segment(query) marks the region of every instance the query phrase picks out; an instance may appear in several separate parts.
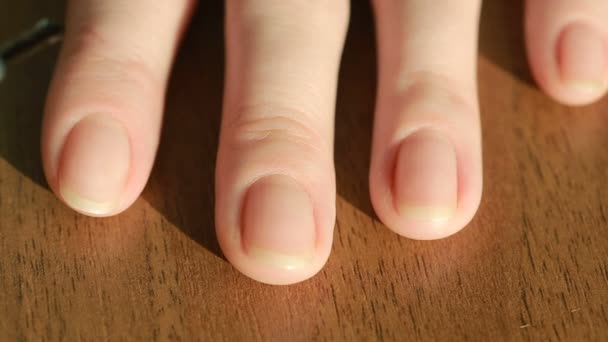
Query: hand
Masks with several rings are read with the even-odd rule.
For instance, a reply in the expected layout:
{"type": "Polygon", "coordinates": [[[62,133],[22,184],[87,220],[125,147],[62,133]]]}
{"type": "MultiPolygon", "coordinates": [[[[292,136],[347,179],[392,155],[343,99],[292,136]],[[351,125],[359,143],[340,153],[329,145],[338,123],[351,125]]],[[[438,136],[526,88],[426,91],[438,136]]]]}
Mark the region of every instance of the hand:
{"type": "MultiPolygon", "coordinates": [[[[226,0],[227,69],[223,116],[216,171],[216,226],[218,239],[227,258],[243,273],[261,282],[286,285],[306,279],[320,270],[330,254],[335,216],[335,185],[333,159],[333,123],[338,71],[349,15],[349,0],[226,0]]],[[[449,236],[464,227],[477,211],[482,189],[481,143],[476,78],[476,48],[480,0],[374,0],[378,36],[379,72],[376,115],[369,182],[372,203],[380,219],[397,234],[416,239],[435,239],[449,236]]],[[[72,0],[69,4],[65,42],[48,100],[43,128],[42,149],[46,176],[53,191],[76,211],[93,216],[115,215],[131,205],[146,184],[158,144],[166,83],[177,43],[194,7],[194,0],[149,1],[143,0],[72,0]]],[[[526,0],[526,38],[531,67],[540,87],[557,100],[574,106],[594,102],[607,91],[608,2],[601,0],[526,0]]]]}

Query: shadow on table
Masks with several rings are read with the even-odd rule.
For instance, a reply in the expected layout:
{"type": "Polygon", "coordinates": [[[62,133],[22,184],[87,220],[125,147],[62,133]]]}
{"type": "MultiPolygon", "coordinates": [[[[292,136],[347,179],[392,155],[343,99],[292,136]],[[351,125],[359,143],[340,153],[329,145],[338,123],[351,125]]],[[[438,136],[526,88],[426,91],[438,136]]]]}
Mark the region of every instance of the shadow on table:
{"type": "Polygon", "coordinates": [[[222,257],[221,251],[217,242],[214,227],[214,172],[221,111],[224,69],[222,7],[212,2],[200,2],[175,64],[168,89],[162,137],[155,165],[149,182],[142,196],[168,220],[195,241],[216,255],[222,257]]]}
{"type": "Polygon", "coordinates": [[[43,173],[40,150],[40,142],[41,124],[47,89],[50,81],[57,48],[42,52],[42,53],[11,66],[6,78],[0,85],[0,157],[7,161],[22,174],[26,176],[39,185],[48,190],[49,188],[43,173]]]}
{"type": "Polygon", "coordinates": [[[530,85],[535,86],[527,61],[525,45],[524,22],[524,0],[484,0],[482,8],[479,38],[479,45],[480,55],[485,57],[521,81],[530,85]]]}
{"type": "MultiPolygon", "coordinates": [[[[0,157],[9,163],[22,174],[26,176],[39,185],[48,190],[48,186],[43,173],[40,155],[40,138],[42,114],[47,91],[59,47],[54,47],[41,50],[29,57],[9,65],[6,77],[0,84],[0,157]]],[[[0,12],[0,44],[28,29],[42,18],[49,18],[54,21],[61,22],[63,17],[64,0],[51,0],[35,4],[29,1],[19,2],[14,2],[8,5],[9,11],[0,12]]]]}

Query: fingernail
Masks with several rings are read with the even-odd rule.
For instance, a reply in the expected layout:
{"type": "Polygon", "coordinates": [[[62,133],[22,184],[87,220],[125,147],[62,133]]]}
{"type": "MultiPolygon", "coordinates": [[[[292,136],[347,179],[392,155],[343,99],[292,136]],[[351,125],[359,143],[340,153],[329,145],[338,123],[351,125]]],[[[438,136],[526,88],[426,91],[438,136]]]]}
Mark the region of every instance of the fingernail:
{"type": "Polygon", "coordinates": [[[411,220],[434,224],[438,224],[448,221],[453,215],[457,206],[457,165],[455,151],[450,141],[436,130],[424,129],[405,138],[401,144],[397,155],[393,193],[395,197],[395,206],[401,215],[411,220]]]}
{"type": "Polygon", "coordinates": [[[279,175],[269,175],[255,182],[249,189],[244,202],[242,217],[242,233],[243,243],[246,253],[257,262],[279,268],[291,270],[304,267],[311,262],[314,253],[316,236],[312,202],[307,192],[293,179],[287,176],[279,175]]]}
{"type": "Polygon", "coordinates": [[[561,34],[558,46],[558,62],[562,81],[571,87],[581,91],[590,91],[594,92],[603,89],[606,85],[606,67],[608,55],[606,40],[604,36],[597,30],[590,26],[583,23],[574,23],[566,27],[561,34]]]}
{"type": "Polygon", "coordinates": [[[67,138],[62,152],[59,173],[59,190],[64,201],[72,208],[83,213],[96,216],[107,215],[116,209],[125,186],[130,166],[130,144],[127,131],[121,123],[106,115],[99,114],[87,116],[74,126],[67,138]]]}

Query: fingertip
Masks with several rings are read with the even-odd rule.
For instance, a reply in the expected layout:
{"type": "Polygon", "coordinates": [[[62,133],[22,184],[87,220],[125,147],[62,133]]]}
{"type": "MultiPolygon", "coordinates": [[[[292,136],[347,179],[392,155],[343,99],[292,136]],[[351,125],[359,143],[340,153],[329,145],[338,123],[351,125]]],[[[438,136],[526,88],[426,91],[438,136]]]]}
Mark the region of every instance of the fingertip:
{"type": "MultiPolygon", "coordinates": [[[[332,239],[331,232],[333,228],[326,213],[329,209],[325,203],[319,203],[318,189],[290,175],[271,174],[262,177],[247,185],[239,192],[239,182],[230,184],[230,191],[240,193],[241,200],[233,201],[241,204],[228,210],[221,205],[216,207],[216,228],[219,242],[226,257],[234,267],[247,276],[259,282],[274,285],[286,285],[298,283],[311,278],[322,269],[330,255],[332,239]],[[234,212],[235,218],[226,217],[234,212]]],[[[219,200],[223,202],[227,198],[222,196],[219,200]]],[[[229,203],[230,208],[235,203],[229,203]]]]}
{"type": "Polygon", "coordinates": [[[454,234],[464,228],[474,216],[480,203],[482,188],[482,164],[478,106],[470,99],[472,95],[463,91],[455,85],[435,76],[429,76],[415,81],[401,93],[398,100],[389,102],[377,109],[377,115],[385,120],[379,120],[375,135],[370,176],[370,193],[373,205],[378,216],[387,227],[402,236],[418,240],[440,239],[454,234]]]}
{"type": "Polygon", "coordinates": [[[406,236],[419,239],[427,239],[440,234],[442,229],[455,213],[457,205],[457,169],[455,152],[451,142],[438,131],[430,129],[422,129],[407,136],[400,144],[396,156],[395,167],[391,191],[396,211],[403,221],[400,227],[400,234],[406,236]]]}
{"type": "Polygon", "coordinates": [[[310,198],[302,186],[290,177],[281,175],[270,175],[258,180],[251,185],[245,196],[241,217],[242,241],[243,247],[246,254],[260,263],[287,270],[305,267],[311,262],[315,251],[316,232],[313,208],[310,198]]]}
{"type": "Polygon", "coordinates": [[[380,170],[370,177],[370,187],[372,203],[378,216],[387,227],[401,236],[417,240],[434,240],[448,237],[460,231],[468,225],[475,215],[480,204],[482,187],[480,159],[476,155],[474,145],[452,146],[444,141],[445,137],[435,136],[436,133],[418,132],[404,140],[394,156],[393,169],[386,171],[380,170]],[[387,175],[378,175],[385,172],[387,175]]]}
{"type": "Polygon", "coordinates": [[[561,83],[569,94],[564,102],[575,105],[582,105],[594,102],[604,95],[608,86],[606,67],[608,60],[608,48],[605,37],[599,30],[584,22],[576,22],[568,25],[563,29],[559,36],[556,49],[556,59],[561,83]]]}
{"type": "MultiPolygon", "coordinates": [[[[244,193],[238,227],[230,227],[218,226],[218,239],[228,259],[240,272],[257,281],[273,285],[286,285],[304,281],[319,272],[328,259],[331,244],[324,242],[323,234],[329,227],[319,227],[312,199],[305,188],[289,176],[275,174],[263,177],[252,184],[244,193]]],[[[217,222],[221,225],[226,222],[217,222]]]]}
{"type": "Polygon", "coordinates": [[[216,176],[216,212],[215,217],[217,238],[225,256],[235,268],[245,275],[259,282],[276,285],[286,285],[300,282],[312,277],[320,271],[328,260],[331,250],[335,220],[335,182],[328,159],[310,160],[312,155],[284,140],[271,144],[256,142],[237,148],[225,139],[219,149],[216,176]],[[286,161],[297,156],[299,163],[310,163],[309,167],[299,167],[286,161]]]}
{"type": "Polygon", "coordinates": [[[604,19],[608,7],[598,2],[581,2],[566,0],[544,1],[527,1],[526,18],[526,40],[528,57],[533,75],[540,87],[553,99],[563,104],[573,106],[587,105],[595,102],[605,95],[608,89],[608,31],[604,19]]]}
{"type": "Polygon", "coordinates": [[[131,152],[130,139],[127,129],[118,121],[110,116],[103,114],[93,114],[85,117],[74,125],[67,137],[61,152],[57,179],[59,193],[68,206],[84,214],[95,216],[107,216],[119,209],[130,171],[131,152]]]}

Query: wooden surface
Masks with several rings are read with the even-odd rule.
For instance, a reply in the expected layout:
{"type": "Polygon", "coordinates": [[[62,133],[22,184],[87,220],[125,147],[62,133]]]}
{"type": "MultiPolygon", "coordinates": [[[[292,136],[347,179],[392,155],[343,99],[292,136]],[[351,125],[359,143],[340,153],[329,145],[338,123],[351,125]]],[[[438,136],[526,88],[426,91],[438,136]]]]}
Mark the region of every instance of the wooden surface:
{"type": "MultiPolygon", "coordinates": [[[[336,160],[339,199],[335,242],[330,260],[322,272],[308,282],[286,287],[267,286],[253,281],[235,271],[220,254],[213,230],[213,173],[222,88],[222,30],[220,1],[203,1],[176,63],[169,91],[163,140],[153,175],[141,199],[126,213],[109,219],[91,219],[72,212],[55,198],[43,181],[38,149],[41,111],[56,52],[48,50],[12,67],[8,79],[0,85],[0,340],[50,340],[197,339],[214,341],[257,340],[483,340],[607,340],[608,332],[608,100],[582,109],[565,108],[545,97],[531,81],[523,49],[520,1],[488,0],[484,4],[480,44],[479,76],[484,146],[484,196],[478,215],[464,231],[446,240],[427,242],[411,241],[391,233],[375,218],[368,197],[367,176],[375,85],[375,62],[372,19],[366,2],[356,1],[342,69],[337,111],[336,160]]],[[[0,11],[0,41],[45,15],[61,18],[63,1],[13,1],[0,11]]]]}

